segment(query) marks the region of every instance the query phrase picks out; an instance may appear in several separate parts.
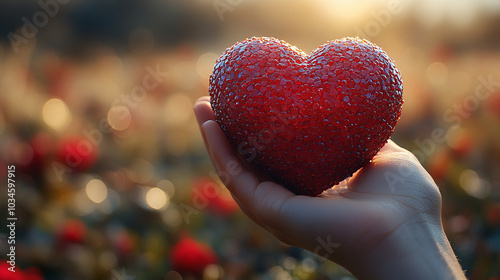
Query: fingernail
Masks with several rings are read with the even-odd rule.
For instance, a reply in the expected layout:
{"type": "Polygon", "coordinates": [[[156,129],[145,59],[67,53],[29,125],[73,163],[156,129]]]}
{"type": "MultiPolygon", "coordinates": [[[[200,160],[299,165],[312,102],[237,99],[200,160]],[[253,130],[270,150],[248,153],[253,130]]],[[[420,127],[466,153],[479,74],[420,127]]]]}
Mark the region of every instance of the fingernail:
{"type": "Polygon", "coordinates": [[[202,135],[202,137],[208,149],[208,144],[209,144],[206,137],[206,133],[204,125],[207,122],[203,123],[200,127],[200,131],[202,135]]]}
{"type": "Polygon", "coordinates": [[[204,122],[201,126],[202,135],[203,135],[205,143],[207,143],[207,147],[210,147],[210,143],[206,135],[207,127],[209,124],[209,122],[213,122],[212,120],[208,120],[204,122]]]}
{"type": "Polygon", "coordinates": [[[207,136],[207,126],[208,126],[210,122],[215,122],[212,120],[207,120],[209,121],[205,121],[201,126],[201,130],[203,139],[206,145],[208,151],[211,156],[212,154],[212,147],[210,139],[207,136]]]}
{"type": "Polygon", "coordinates": [[[210,102],[210,98],[208,96],[205,96],[201,97],[196,100],[195,104],[197,103],[207,101],[205,102],[210,102]]]}
{"type": "Polygon", "coordinates": [[[202,124],[200,129],[202,134],[203,140],[205,144],[207,152],[208,153],[211,160],[215,167],[217,166],[213,158],[213,154],[211,142],[207,136],[206,129],[206,125],[209,125],[207,124],[213,120],[209,120],[202,124]]]}

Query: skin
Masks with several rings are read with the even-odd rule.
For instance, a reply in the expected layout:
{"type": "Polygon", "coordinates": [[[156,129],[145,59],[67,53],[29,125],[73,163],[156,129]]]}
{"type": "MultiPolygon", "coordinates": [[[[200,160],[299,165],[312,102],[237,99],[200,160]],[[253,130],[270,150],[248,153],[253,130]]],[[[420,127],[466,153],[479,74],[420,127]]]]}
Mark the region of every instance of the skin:
{"type": "Polygon", "coordinates": [[[296,195],[277,183],[270,180],[257,169],[249,164],[236,153],[220,127],[215,121],[208,97],[201,97],[195,105],[194,109],[207,150],[221,178],[228,189],[245,214],[256,223],[273,234],[281,241],[287,244],[303,248],[343,266],[359,279],[466,279],[463,272],[444,233],[441,220],[441,196],[437,186],[431,177],[410,152],[400,147],[390,140],[373,159],[371,163],[358,171],[351,177],[318,197],[296,195]]]}

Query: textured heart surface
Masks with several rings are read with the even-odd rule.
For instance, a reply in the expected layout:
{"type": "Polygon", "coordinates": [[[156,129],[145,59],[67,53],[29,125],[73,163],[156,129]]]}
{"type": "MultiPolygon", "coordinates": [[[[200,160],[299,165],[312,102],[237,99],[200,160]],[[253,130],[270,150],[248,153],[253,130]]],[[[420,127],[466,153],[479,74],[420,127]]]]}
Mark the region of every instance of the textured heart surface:
{"type": "Polygon", "coordinates": [[[343,180],[368,163],[387,141],[394,130],[401,113],[403,88],[400,73],[392,59],[379,47],[367,41],[356,38],[347,38],[331,41],[321,46],[308,55],[292,45],[274,38],[254,37],[237,43],[225,51],[217,61],[210,79],[209,93],[216,120],[239,153],[263,170],[294,193],[302,195],[316,196],[343,180]]]}

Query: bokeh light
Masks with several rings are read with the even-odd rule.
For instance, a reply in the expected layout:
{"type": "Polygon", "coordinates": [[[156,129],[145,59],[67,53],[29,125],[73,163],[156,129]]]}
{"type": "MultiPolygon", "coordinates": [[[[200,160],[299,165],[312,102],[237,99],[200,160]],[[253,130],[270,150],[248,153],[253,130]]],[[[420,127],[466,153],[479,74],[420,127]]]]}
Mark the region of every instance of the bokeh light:
{"type": "Polygon", "coordinates": [[[148,205],[152,208],[156,210],[158,210],[164,208],[169,202],[169,198],[164,191],[159,188],[154,187],[147,191],[146,196],[145,198],[148,205]]]}
{"type": "Polygon", "coordinates": [[[297,260],[295,258],[291,257],[286,257],[283,261],[283,266],[285,269],[292,270],[296,268],[297,264],[297,260]]]}
{"type": "Polygon", "coordinates": [[[43,109],[42,114],[43,119],[47,125],[57,131],[61,131],[65,129],[69,124],[71,120],[71,113],[69,109],[65,103],[61,99],[55,98],[49,100],[43,105],[43,109]]]}
{"type": "Polygon", "coordinates": [[[396,63],[403,77],[405,104],[392,138],[399,146],[414,152],[437,184],[442,195],[442,218],[446,233],[468,279],[500,279],[500,273],[496,267],[500,241],[500,103],[500,51],[499,47],[500,0],[391,0],[163,1],[130,1],[108,0],[60,4],[57,13],[29,39],[23,18],[32,22],[34,13],[49,12],[32,1],[8,1],[7,8],[0,10],[0,74],[0,178],[9,165],[16,165],[16,215],[21,223],[16,229],[16,258],[21,270],[38,269],[42,279],[85,279],[108,280],[123,272],[136,279],[189,279],[188,275],[173,270],[168,255],[177,241],[188,235],[215,251],[219,262],[203,267],[201,279],[355,279],[346,271],[330,261],[322,261],[305,250],[284,245],[248,219],[223,187],[214,195],[214,189],[196,181],[218,177],[206,151],[192,107],[196,99],[208,94],[209,78],[216,60],[233,43],[255,36],[271,36],[287,41],[308,53],[327,41],[349,36],[361,36],[382,47],[396,63]],[[28,39],[16,47],[8,37],[12,31],[28,39]],[[68,220],[76,221],[76,230],[61,231],[68,220]],[[214,6],[223,2],[228,5],[221,15],[214,6]],[[146,94],[139,93],[136,88],[144,88],[146,94]]]}
{"type": "Polygon", "coordinates": [[[303,270],[309,273],[313,272],[317,269],[317,265],[318,265],[315,259],[311,257],[307,257],[301,261],[300,265],[303,270]]]}
{"type": "Polygon", "coordinates": [[[100,203],[104,201],[108,195],[108,191],[106,186],[104,182],[100,180],[96,179],[91,179],[87,184],[85,189],[87,195],[89,199],[96,203],[100,203]]]}
{"type": "Polygon", "coordinates": [[[208,84],[208,80],[213,70],[214,65],[216,61],[219,56],[217,54],[210,52],[206,53],[205,53],[199,57],[196,63],[196,68],[198,73],[202,79],[207,81],[207,85],[208,84]]]}
{"type": "Polygon", "coordinates": [[[221,278],[223,275],[223,269],[219,265],[213,264],[211,264],[207,266],[204,271],[204,278],[202,279],[211,280],[216,280],[221,279],[221,278]]]}
{"type": "Polygon", "coordinates": [[[113,129],[118,130],[124,130],[128,128],[132,120],[131,114],[129,110],[126,106],[113,106],[108,112],[107,119],[109,124],[113,129]]]}
{"type": "Polygon", "coordinates": [[[460,185],[468,194],[477,198],[482,199],[486,198],[489,194],[490,190],[490,183],[480,178],[478,174],[474,170],[467,169],[462,172],[459,177],[459,181],[460,185]]]}

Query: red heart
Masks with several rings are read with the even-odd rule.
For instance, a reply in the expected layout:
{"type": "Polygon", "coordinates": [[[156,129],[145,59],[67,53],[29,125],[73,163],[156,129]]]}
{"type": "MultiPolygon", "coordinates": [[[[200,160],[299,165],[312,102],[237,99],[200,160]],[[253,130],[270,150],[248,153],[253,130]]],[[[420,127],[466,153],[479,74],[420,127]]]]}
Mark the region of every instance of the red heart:
{"type": "Polygon", "coordinates": [[[368,163],[388,140],[400,116],[402,104],[402,82],[399,71],[393,62],[383,50],[368,41],[357,38],[346,38],[326,43],[308,55],[285,42],[272,38],[254,38],[237,43],[225,51],[217,61],[210,79],[211,104],[218,122],[236,149],[254,163],[295,193],[315,196],[343,180],[368,163]]]}

